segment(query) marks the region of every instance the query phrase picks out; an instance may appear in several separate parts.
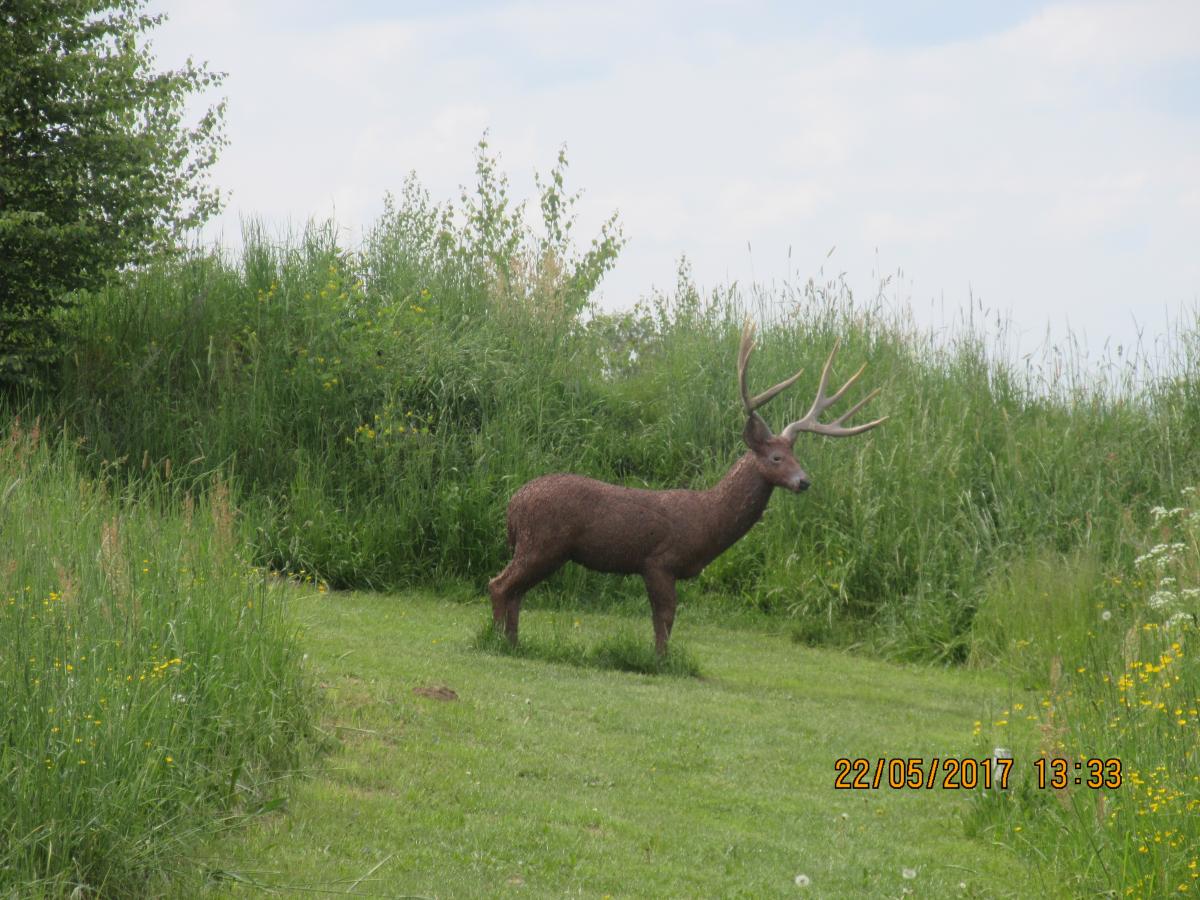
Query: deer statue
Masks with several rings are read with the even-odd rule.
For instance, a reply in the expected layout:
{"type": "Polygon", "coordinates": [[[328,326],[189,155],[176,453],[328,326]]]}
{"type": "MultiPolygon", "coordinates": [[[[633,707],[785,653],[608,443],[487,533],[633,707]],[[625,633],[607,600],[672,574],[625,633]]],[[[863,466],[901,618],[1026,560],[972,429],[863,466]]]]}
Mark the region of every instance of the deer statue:
{"type": "Polygon", "coordinates": [[[621,487],[573,474],[551,474],[529,481],[513,495],[507,509],[507,541],[514,558],[489,584],[494,624],[515,645],[523,594],[571,560],[598,572],[642,575],[650,598],[657,654],[665,655],[676,612],[676,580],[693,578],[760,520],[774,488],[782,487],[798,493],[810,487],[809,477],[793,456],[794,442],[802,431],[840,438],[863,433],[883,423],[887,416],[856,427],[843,424],[879,392],[877,388],[828,425],[817,418],[845,394],[865,368],[865,364],[832,396],[825,393],[838,342],[834,346],[822,370],[815,400],[806,414],[775,436],[756,410],[798,380],[804,370],[751,398],[746,383],[747,365],[754,346],[754,328],[748,319],[743,329],[737,360],[738,385],[747,417],[742,436],[748,448],[717,485],[707,490],[650,490],[621,487]]]}

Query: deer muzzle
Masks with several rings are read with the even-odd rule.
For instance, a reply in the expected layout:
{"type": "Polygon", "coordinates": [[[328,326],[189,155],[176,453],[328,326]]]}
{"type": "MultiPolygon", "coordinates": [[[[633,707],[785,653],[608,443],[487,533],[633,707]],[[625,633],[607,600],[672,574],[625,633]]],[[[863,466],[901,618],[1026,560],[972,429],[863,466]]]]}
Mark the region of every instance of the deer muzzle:
{"type": "Polygon", "coordinates": [[[806,490],[811,486],[811,482],[806,474],[802,471],[795,474],[790,480],[787,486],[791,490],[797,494],[806,490]]]}

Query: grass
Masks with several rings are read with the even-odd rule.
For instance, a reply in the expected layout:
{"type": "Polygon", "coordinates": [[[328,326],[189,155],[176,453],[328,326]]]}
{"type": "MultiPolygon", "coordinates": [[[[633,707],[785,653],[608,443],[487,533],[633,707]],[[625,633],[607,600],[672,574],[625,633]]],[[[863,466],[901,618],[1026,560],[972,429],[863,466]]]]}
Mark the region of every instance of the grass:
{"type": "MultiPolygon", "coordinates": [[[[618,870],[626,892],[773,894],[804,873],[817,893],[901,893],[901,868],[934,895],[959,890],[947,859],[967,859],[964,892],[989,895],[1012,874],[936,823],[962,812],[966,830],[1019,851],[1018,882],[1035,893],[1127,891],[1133,896],[1197,890],[1196,778],[1198,558],[1194,494],[1180,492],[1200,479],[1200,321],[1192,310],[1150,351],[1134,346],[1085,371],[1073,340],[1023,362],[1006,354],[1006,326],[982,331],[982,314],[936,334],[918,327],[886,283],[865,303],[837,279],[699,292],[682,261],[677,284],[622,314],[603,313],[589,298],[623,242],[611,219],[582,254],[569,240],[572,196],[563,192],[564,157],[540,186],[541,229],[531,229],[482,143],[475,189],[458,208],[436,203],[413,180],[357,248],[342,247],[329,227],[278,241],[252,227],[238,259],[203,251],[130,270],[62,314],[70,341],[43,391],[0,398],[7,419],[42,417],[53,443],[15,428],[0,456],[4,549],[0,551],[0,667],[5,672],[3,770],[14,789],[0,798],[0,882],[47,893],[156,891],[190,843],[244,814],[285,800],[278,780],[300,760],[313,707],[274,570],[342,588],[430,587],[473,599],[505,562],[504,505],[520,483],[551,471],[574,471],[633,487],[711,487],[743,451],[732,361],[744,316],[761,323],[750,382],[770,385],[803,365],[812,374],[840,337],[839,375],[864,359],[888,424],[853,442],[802,441],[796,454],[815,481],[804,497],[774,497],[762,522],[683,589],[684,637],[664,662],[651,654],[648,628],[577,610],[578,596],[610,612],[646,603],[639,583],[564,568],[528,601],[531,624],[516,651],[461,623],[464,612],[407,594],[401,602],[354,593],[300,604],[322,633],[311,633],[349,774],[317,778],[297,796],[298,817],[275,819],[248,844],[315,885],[395,884],[438,893],[437,866],[455,872],[454,893],[600,891],[618,870]],[[1029,767],[1006,798],[934,794],[829,794],[829,748],[850,756],[982,754],[1010,745],[1024,758],[1120,757],[1130,782],[1117,793],[1032,788],[1029,767]],[[461,698],[442,707],[410,688],[445,676],[461,698]],[[862,655],[980,669],[939,673],[891,667],[862,655]],[[356,813],[402,850],[381,851],[356,813]],[[412,816],[398,824],[387,810],[399,802],[412,816]],[[452,843],[447,828],[484,843],[452,843]]],[[[765,410],[777,428],[807,407],[807,378],[765,410]]],[[[222,886],[274,878],[233,849],[222,886]]]]}
{"type": "MultiPolygon", "coordinates": [[[[482,603],[464,605],[418,593],[309,595],[294,602],[306,629],[305,647],[330,700],[322,727],[339,737],[341,746],[300,784],[287,808],[207,853],[210,894],[302,896],[314,890],[377,896],[774,896],[795,894],[798,874],[812,882],[804,895],[834,897],[899,895],[908,886],[919,896],[955,897],[1056,896],[1057,875],[992,842],[966,838],[962,823],[971,816],[969,795],[961,791],[834,790],[835,758],[978,756],[982,749],[971,729],[981,707],[1013,701],[1002,681],[985,673],[912,667],[797,647],[782,635],[693,624],[683,608],[675,633],[703,663],[703,678],[659,677],[478,650],[475,639],[489,612],[482,603]],[[419,688],[450,688],[458,699],[442,701],[414,692],[419,688]]],[[[578,610],[527,612],[522,627],[529,645],[542,645],[566,630],[582,644],[601,642],[632,625],[622,617],[578,610]]],[[[652,648],[651,625],[639,621],[641,642],[652,648]]]]}
{"type": "Polygon", "coordinates": [[[4,512],[0,550],[0,766],[0,893],[13,896],[127,896],[159,890],[187,851],[218,828],[230,826],[283,796],[280,778],[295,767],[309,742],[312,695],[282,601],[283,590],[237,557],[241,537],[228,493],[217,489],[194,498],[143,485],[135,499],[79,473],[69,444],[50,449],[37,433],[14,427],[0,442],[0,490],[4,512]]]}
{"type": "MultiPolygon", "coordinates": [[[[481,627],[472,645],[479,650],[500,655],[570,665],[655,675],[667,675],[679,677],[697,677],[701,674],[699,664],[691,653],[677,643],[671,644],[665,656],[658,656],[652,645],[647,643],[644,635],[626,627],[591,644],[585,644],[577,635],[560,630],[551,634],[524,638],[514,645],[488,621],[481,627]]],[[[577,633],[582,623],[576,618],[571,629],[577,633]]]]}
{"type": "Polygon", "coordinates": [[[1171,508],[1159,507],[1130,570],[1108,576],[1108,598],[1092,610],[1078,647],[1056,659],[1039,703],[1024,711],[1002,710],[998,720],[1034,713],[1041,737],[1026,752],[1074,764],[1092,759],[1119,760],[1124,784],[1119,791],[1097,791],[1075,784],[1073,776],[1056,791],[1032,790],[1028,781],[1017,794],[1021,802],[999,807],[982,802],[977,820],[1030,851],[1051,855],[1069,872],[1079,894],[1116,891],[1125,896],[1150,897],[1191,894],[1200,888],[1200,681],[1200,506],[1195,488],[1187,488],[1171,508]]]}
{"type": "MultiPolygon", "coordinates": [[[[750,382],[767,386],[804,366],[810,374],[763,410],[776,429],[803,413],[828,348],[842,339],[836,377],[869,360],[862,387],[884,389],[870,410],[892,416],[881,429],[846,442],[803,437],[796,452],[815,483],[805,497],[776,496],[763,522],[701,574],[695,593],[787,617],[808,644],[866,645],[886,657],[954,662],[994,659],[1025,636],[1007,626],[1006,608],[1030,561],[1118,562],[1154,507],[1200,473],[1200,340],[1193,320],[1182,321],[1154,360],[1130,347],[1099,372],[1084,372],[1070,342],[1033,361],[1007,358],[1005,326],[984,332],[983,315],[936,334],[916,326],[901,297],[855,298],[836,279],[700,293],[683,264],[676,287],[616,316],[589,305],[590,288],[618,256],[620,233],[606,225],[586,253],[576,253],[563,227],[572,207],[561,186],[562,161],[536,201],[547,220],[531,229],[510,198],[494,158],[480,152],[476,188],[457,209],[433,202],[413,181],[357,247],[340,246],[331,228],[279,240],[251,228],[239,259],[204,253],[135,271],[102,292],[82,298],[65,324],[76,337],[57,374],[57,391],[28,399],[29,408],[86,440],[85,464],[139,478],[143,460],[162,477],[192,483],[219,471],[237,488],[259,565],[317,574],[336,588],[380,588],[464,580],[477,590],[505,564],[504,505],[520,483],[551,471],[572,471],[631,486],[707,488],[744,452],[733,362],[743,316],[761,321],[750,382]],[[992,609],[982,640],[972,632],[977,611],[992,609]]],[[[618,602],[641,588],[570,569],[553,578],[552,591],[618,602]]]]}

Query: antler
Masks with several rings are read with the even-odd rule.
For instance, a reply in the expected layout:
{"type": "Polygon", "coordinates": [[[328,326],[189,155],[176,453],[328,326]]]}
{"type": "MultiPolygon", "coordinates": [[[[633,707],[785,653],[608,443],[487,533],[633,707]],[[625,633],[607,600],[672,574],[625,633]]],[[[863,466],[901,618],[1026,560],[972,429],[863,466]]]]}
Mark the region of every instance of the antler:
{"type": "Polygon", "coordinates": [[[804,417],[788,425],[781,436],[793,443],[800,432],[807,431],[833,437],[846,437],[862,433],[883,423],[889,416],[885,416],[863,425],[844,427],[843,423],[857,412],[879,393],[879,388],[873,390],[846,412],[828,424],[819,422],[818,417],[827,409],[839,400],[865,370],[866,363],[838,390],[831,396],[826,396],[825,392],[832,364],[840,343],[838,338],[823,368],[815,400],[804,417]]]}
{"type": "Polygon", "coordinates": [[[739,350],[737,367],[739,387],[744,407],[748,415],[753,414],[755,410],[763,405],[782,391],[796,382],[803,373],[803,369],[791,377],[769,389],[751,399],[746,382],[746,372],[750,355],[755,346],[754,341],[755,326],[748,317],[744,324],[739,350]]]}

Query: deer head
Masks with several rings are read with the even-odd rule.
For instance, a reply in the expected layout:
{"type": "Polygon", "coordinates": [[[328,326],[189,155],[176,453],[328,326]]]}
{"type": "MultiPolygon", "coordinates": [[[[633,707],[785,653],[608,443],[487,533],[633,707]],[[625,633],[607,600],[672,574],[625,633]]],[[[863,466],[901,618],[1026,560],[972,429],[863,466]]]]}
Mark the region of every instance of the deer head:
{"type": "Polygon", "coordinates": [[[828,424],[818,421],[821,414],[840,399],[864,371],[865,363],[831,396],[826,394],[827,383],[840,340],[836,341],[822,370],[816,397],[808,411],[802,418],[791,423],[778,435],[774,434],[756,410],[798,380],[803,370],[754,397],[750,396],[746,379],[749,358],[754,348],[754,325],[747,319],[743,329],[737,363],[739,387],[742,401],[748,417],[743,433],[744,441],[754,455],[755,464],[763,478],[773,485],[797,492],[805,491],[812,482],[794,457],[794,443],[799,434],[806,431],[833,437],[846,437],[862,433],[883,423],[887,416],[862,425],[848,427],[843,424],[880,392],[877,387],[847,411],[828,424]]]}

